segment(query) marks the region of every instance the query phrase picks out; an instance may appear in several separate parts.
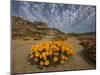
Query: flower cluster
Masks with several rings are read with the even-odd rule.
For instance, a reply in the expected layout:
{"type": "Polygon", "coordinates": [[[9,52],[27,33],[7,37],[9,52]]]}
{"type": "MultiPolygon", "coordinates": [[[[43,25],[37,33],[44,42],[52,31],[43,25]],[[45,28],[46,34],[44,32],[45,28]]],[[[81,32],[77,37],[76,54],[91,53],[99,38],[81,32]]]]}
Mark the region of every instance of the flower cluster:
{"type": "Polygon", "coordinates": [[[30,55],[31,63],[32,64],[37,64],[43,66],[48,66],[52,64],[63,64],[66,60],[67,62],[68,58],[72,55],[75,55],[75,51],[74,51],[72,46],[70,44],[63,41],[43,41],[41,42],[36,44],[32,46],[30,55]]]}

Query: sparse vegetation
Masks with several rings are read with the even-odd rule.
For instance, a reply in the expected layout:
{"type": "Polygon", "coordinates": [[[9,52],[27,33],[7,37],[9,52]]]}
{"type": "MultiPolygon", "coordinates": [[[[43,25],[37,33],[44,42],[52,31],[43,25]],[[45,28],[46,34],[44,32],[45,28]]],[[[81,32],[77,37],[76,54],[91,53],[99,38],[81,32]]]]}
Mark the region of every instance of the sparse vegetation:
{"type": "Polygon", "coordinates": [[[81,41],[80,44],[83,45],[85,50],[86,50],[85,55],[91,59],[95,64],[96,62],[96,41],[95,43],[96,40],[95,39],[87,38],[83,38],[79,40],[81,41]]]}
{"type": "Polygon", "coordinates": [[[30,40],[30,37],[24,37],[23,40],[25,41],[30,40]]]}
{"type": "Polygon", "coordinates": [[[82,34],[80,33],[70,33],[67,35],[74,36],[80,36],[82,34]]]}

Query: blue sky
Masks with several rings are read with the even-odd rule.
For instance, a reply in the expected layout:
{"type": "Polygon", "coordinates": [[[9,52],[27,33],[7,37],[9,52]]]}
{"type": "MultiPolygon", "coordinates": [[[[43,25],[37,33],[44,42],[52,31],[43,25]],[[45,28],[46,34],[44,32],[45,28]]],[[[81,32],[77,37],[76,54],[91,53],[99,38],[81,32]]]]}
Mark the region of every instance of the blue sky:
{"type": "Polygon", "coordinates": [[[12,1],[11,10],[11,15],[14,16],[19,16],[23,18],[33,22],[34,21],[40,21],[45,22],[47,23],[49,27],[57,28],[62,31],[67,33],[72,32],[90,32],[95,31],[96,23],[96,8],[95,6],[87,5],[81,5],[65,4],[61,4],[47,3],[33,2],[17,1],[12,1]]]}

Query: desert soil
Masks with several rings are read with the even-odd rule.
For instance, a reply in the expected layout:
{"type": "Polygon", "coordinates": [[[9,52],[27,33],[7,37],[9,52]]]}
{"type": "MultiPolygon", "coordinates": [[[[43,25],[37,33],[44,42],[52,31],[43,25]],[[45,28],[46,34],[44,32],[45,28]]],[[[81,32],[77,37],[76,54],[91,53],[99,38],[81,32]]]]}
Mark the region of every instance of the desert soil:
{"type": "MultiPolygon", "coordinates": [[[[37,65],[30,65],[30,62],[27,61],[27,57],[30,51],[30,49],[32,46],[34,44],[40,41],[35,41],[31,39],[26,41],[25,41],[21,39],[12,40],[12,48],[11,52],[13,53],[11,54],[12,62],[11,60],[12,64],[11,62],[12,67],[11,65],[12,71],[12,73],[25,73],[40,72],[55,71],[61,71],[68,70],[66,71],[71,70],[79,70],[83,69],[81,70],[86,69],[95,69],[95,65],[94,65],[90,63],[86,60],[80,55],[81,51],[82,51],[84,50],[82,46],[78,44],[81,42],[78,40],[76,39],[78,38],[72,37],[70,39],[69,37],[67,41],[66,39],[66,41],[71,43],[75,50],[77,54],[73,57],[64,63],[64,64],[56,66],[57,67],[53,66],[47,67],[43,67],[43,69],[40,69],[35,66],[37,65]]],[[[48,39],[50,39],[47,37],[41,40],[48,39]]]]}

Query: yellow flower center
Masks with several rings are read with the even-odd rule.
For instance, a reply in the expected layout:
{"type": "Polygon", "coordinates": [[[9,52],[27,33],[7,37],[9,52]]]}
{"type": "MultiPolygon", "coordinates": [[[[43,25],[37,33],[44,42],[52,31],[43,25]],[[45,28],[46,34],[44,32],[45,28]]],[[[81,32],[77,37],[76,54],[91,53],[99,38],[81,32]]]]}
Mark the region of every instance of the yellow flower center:
{"type": "Polygon", "coordinates": [[[58,57],[54,57],[54,62],[57,62],[58,61],[58,57]]]}
{"type": "Polygon", "coordinates": [[[40,65],[42,65],[43,67],[44,63],[43,61],[42,61],[40,61],[40,65]]]}
{"type": "Polygon", "coordinates": [[[49,60],[46,60],[45,63],[46,66],[50,64],[49,60]]]}

